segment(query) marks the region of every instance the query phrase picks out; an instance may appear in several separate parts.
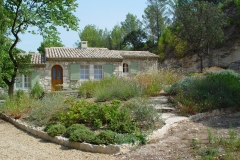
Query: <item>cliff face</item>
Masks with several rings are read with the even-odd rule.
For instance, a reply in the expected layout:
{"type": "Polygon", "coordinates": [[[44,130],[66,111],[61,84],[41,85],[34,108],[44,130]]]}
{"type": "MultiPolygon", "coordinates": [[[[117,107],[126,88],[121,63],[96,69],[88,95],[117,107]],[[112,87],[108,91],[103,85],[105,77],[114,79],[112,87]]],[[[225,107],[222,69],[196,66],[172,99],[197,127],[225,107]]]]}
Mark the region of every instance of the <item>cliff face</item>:
{"type": "MultiPolygon", "coordinates": [[[[234,3],[229,4],[223,8],[225,14],[229,22],[228,26],[224,29],[225,39],[223,44],[218,46],[214,49],[210,50],[210,51],[209,55],[205,55],[203,59],[203,68],[206,70],[210,68],[210,67],[214,67],[226,69],[231,69],[239,73],[240,73],[240,18],[239,13],[237,7],[234,3]]],[[[179,68],[183,69],[183,71],[188,72],[199,72],[200,70],[200,59],[196,54],[192,55],[190,55],[183,58],[169,58],[164,60],[161,64],[162,67],[179,68]]],[[[174,53],[169,53],[172,54],[174,53]]]]}
{"type": "MultiPolygon", "coordinates": [[[[206,55],[203,60],[203,66],[205,70],[206,70],[211,67],[216,67],[226,69],[231,69],[239,73],[240,73],[240,39],[234,46],[227,50],[215,49],[217,50],[212,50],[209,55],[206,55]]],[[[184,70],[182,71],[189,72],[199,72],[200,70],[200,60],[198,56],[196,55],[192,55],[180,59],[176,58],[167,59],[160,65],[164,67],[175,68],[180,68],[184,70]]]]}

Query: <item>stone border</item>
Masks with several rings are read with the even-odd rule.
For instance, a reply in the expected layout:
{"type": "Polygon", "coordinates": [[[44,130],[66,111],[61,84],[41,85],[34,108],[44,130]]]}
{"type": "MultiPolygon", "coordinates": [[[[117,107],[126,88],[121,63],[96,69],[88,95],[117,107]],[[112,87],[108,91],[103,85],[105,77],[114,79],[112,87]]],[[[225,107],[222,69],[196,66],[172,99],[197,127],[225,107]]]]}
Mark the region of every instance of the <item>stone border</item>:
{"type": "Polygon", "coordinates": [[[50,136],[45,132],[41,131],[36,128],[29,126],[25,123],[19,120],[14,119],[10,117],[0,113],[0,117],[5,120],[9,122],[19,128],[34,135],[46,140],[68,147],[81,150],[84,151],[97,153],[112,154],[116,154],[123,153],[130,149],[131,146],[127,144],[121,145],[110,145],[112,144],[105,146],[107,145],[95,145],[87,143],[83,143],[73,142],[69,141],[68,138],[63,137],[59,136],[52,137],[50,136]]]}
{"type": "Polygon", "coordinates": [[[232,108],[227,108],[217,109],[210,112],[198,113],[200,114],[193,115],[189,117],[188,118],[194,122],[195,122],[204,118],[214,117],[215,116],[219,116],[224,114],[233,113],[235,111],[240,111],[240,109],[235,107],[230,107],[232,108]]]}
{"type": "MultiPolygon", "coordinates": [[[[29,126],[25,123],[20,120],[16,119],[14,119],[1,113],[0,114],[0,118],[4,119],[5,120],[19,128],[34,135],[46,140],[68,147],[81,150],[84,151],[97,153],[112,154],[117,154],[124,153],[128,152],[132,148],[136,146],[136,145],[127,144],[117,145],[112,145],[112,144],[105,146],[107,145],[95,145],[87,143],[83,143],[73,142],[69,141],[68,138],[63,137],[59,136],[52,137],[47,134],[47,133],[37,129],[37,128],[29,126]]],[[[210,117],[222,115],[228,113],[232,113],[233,111],[240,110],[240,109],[234,108],[230,108],[226,109],[220,109],[214,110],[210,112],[201,113],[188,117],[182,117],[178,116],[169,118],[165,121],[165,125],[161,128],[157,130],[153,131],[153,133],[148,136],[147,137],[148,142],[149,141],[155,138],[161,138],[172,128],[178,125],[180,122],[187,121],[191,120],[195,122],[201,119],[210,117]]]]}

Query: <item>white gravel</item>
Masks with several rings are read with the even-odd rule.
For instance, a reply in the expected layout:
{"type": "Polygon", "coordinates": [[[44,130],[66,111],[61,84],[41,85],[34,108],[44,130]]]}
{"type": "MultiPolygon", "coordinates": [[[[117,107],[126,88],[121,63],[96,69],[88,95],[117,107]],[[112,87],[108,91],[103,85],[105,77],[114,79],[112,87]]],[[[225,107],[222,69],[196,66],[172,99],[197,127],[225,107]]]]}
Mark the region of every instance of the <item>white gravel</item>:
{"type": "Polygon", "coordinates": [[[56,159],[60,160],[64,159],[64,160],[68,159],[69,160],[74,159],[83,160],[81,159],[94,160],[112,160],[117,159],[117,158],[111,155],[84,152],[79,150],[69,148],[49,142],[33,136],[17,128],[9,123],[4,121],[0,118],[0,159],[3,160],[11,160],[41,160],[45,159],[52,160],[56,160],[56,159]]]}

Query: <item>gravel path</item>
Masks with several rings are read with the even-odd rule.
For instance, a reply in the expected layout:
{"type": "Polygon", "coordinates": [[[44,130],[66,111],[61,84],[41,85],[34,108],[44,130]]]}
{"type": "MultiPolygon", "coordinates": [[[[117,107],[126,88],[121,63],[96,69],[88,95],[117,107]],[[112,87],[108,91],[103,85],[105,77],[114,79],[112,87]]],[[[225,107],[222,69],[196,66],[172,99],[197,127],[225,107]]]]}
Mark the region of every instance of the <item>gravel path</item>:
{"type": "Polygon", "coordinates": [[[20,160],[25,159],[30,160],[34,159],[35,160],[44,160],[42,159],[54,160],[58,159],[59,160],[64,159],[64,160],[68,159],[69,160],[74,159],[101,160],[114,160],[117,158],[115,157],[110,155],[94,153],[83,152],[83,151],[72,149],[43,140],[39,138],[33,136],[17,128],[9,123],[4,121],[0,118],[0,160],[4,159],[5,160],[9,159],[14,160],[12,159],[20,160]]]}

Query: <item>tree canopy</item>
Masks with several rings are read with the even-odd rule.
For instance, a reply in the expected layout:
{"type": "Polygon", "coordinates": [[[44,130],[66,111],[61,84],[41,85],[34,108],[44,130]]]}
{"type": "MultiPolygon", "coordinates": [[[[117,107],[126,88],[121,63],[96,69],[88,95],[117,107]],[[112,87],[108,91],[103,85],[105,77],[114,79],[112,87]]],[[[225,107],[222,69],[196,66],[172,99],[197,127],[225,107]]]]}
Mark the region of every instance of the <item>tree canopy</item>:
{"type": "Polygon", "coordinates": [[[76,0],[50,0],[52,1],[46,0],[37,1],[35,0],[3,0],[1,6],[2,12],[4,12],[3,16],[3,20],[5,20],[6,29],[4,32],[7,37],[8,42],[5,46],[6,48],[4,51],[1,47],[1,56],[8,61],[3,61],[4,63],[0,66],[1,68],[0,70],[5,73],[1,78],[4,83],[8,86],[8,94],[13,96],[13,92],[16,75],[19,73],[27,74],[28,70],[30,66],[25,64],[30,64],[30,55],[22,56],[18,53],[16,53],[16,48],[17,44],[20,40],[20,34],[28,32],[35,34],[39,34],[45,37],[50,36],[57,31],[56,26],[61,26],[67,29],[78,30],[78,18],[72,13],[76,10],[77,6],[76,0]],[[29,30],[30,27],[35,27],[37,30],[29,30]]]}
{"type": "Polygon", "coordinates": [[[224,14],[223,13],[217,6],[212,3],[201,1],[200,2],[196,1],[197,2],[191,2],[177,8],[175,14],[175,23],[174,21],[175,28],[180,28],[179,31],[179,35],[182,39],[187,41],[191,50],[198,54],[198,55],[201,60],[200,71],[202,71],[203,67],[202,61],[203,57],[204,54],[208,54],[209,52],[210,47],[214,47],[217,43],[223,40],[224,33],[223,32],[222,28],[225,24],[224,14]]]}

